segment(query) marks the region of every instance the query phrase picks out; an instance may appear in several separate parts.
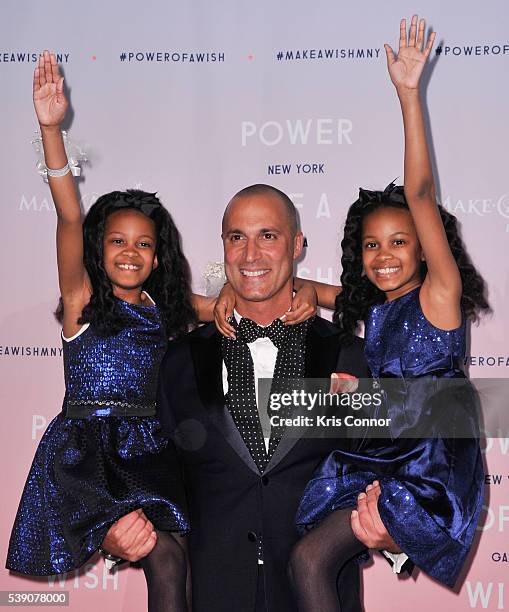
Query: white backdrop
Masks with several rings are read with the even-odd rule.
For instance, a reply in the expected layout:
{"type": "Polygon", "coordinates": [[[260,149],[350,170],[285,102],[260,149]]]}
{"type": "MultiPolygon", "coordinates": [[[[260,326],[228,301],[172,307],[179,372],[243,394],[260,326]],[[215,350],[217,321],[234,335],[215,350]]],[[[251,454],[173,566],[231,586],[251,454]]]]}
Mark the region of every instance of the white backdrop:
{"type": "MultiPolygon", "coordinates": [[[[480,377],[507,377],[509,358],[506,305],[509,291],[506,251],[509,238],[509,190],[506,165],[509,130],[506,117],[509,61],[508,5],[502,0],[488,2],[423,0],[350,3],[318,0],[313,3],[232,0],[169,2],[159,0],[74,3],[60,1],[34,2],[8,0],[2,4],[0,52],[2,138],[1,157],[2,176],[3,292],[0,326],[1,395],[4,425],[0,434],[3,484],[0,547],[4,552],[26,474],[46,423],[58,412],[64,395],[59,330],[51,315],[58,297],[54,242],[55,218],[48,188],[37,174],[30,141],[36,124],[31,98],[31,79],[38,53],[46,47],[60,54],[72,105],[70,134],[89,154],[79,189],[86,210],[101,193],[131,187],[157,191],[179,225],[198,291],[203,288],[202,272],[209,261],[221,261],[220,220],[224,205],[236,190],[256,182],[270,182],[293,196],[309,246],[299,268],[301,275],[336,283],[339,275],[339,240],[347,207],[356,197],[358,187],[381,188],[402,174],[403,144],[400,110],[386,71],[383,43],[397,44],[399,18],[419,11],[438,33],[438,53],[433,53],[426,94],[441,202],[458,216],[469,252],[488,283],[494,315],[473,330],[469,355],[470,375],[480,377]]],[[[396,578],[380,558],[363,571],[366,610],[428,610],[509,609],[508,555],[509,505],[507,463],[509,432],[501,432],[503,437],[487,441],[486,458],[490,479],[480,536],[460,590],[449,592],[419,573],[416,579],[396,578]]],[[[31,581],[2,571],[0,590],[70,591],[71,610],[84,611],[97,604],[112,611],[133,612],[143,609],[146,591],[140,570],[129,569],[107,577],[100,560],[81,573],[53,581],[31,581]]]]}

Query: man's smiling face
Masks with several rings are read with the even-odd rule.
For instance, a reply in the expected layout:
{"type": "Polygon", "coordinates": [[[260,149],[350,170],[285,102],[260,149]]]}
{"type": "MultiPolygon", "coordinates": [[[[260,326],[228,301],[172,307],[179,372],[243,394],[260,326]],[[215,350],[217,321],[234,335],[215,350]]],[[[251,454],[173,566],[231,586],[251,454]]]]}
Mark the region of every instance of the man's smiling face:
{"type": "Polygon", "coordinates": [[[238,298],[238,305],[244,302],[255,302],[276,301],[291,294],[293,271],[293,261],[301,254],[303,234],[295,231],[285,204],[276,194],[268,193],[235,197],[229,204],[225,213],[222,236],[224,245],[225,269],[226,275],[238,298]]]}

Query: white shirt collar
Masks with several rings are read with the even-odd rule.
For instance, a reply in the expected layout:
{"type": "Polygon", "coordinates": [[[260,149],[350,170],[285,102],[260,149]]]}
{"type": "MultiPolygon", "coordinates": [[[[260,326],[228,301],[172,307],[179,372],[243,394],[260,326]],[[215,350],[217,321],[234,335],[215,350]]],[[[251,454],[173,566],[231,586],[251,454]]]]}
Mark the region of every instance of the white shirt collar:
{"type": "MultiPolygon", "coordinates": [[[[234,316],[237,323],[238,325],[243,317],[244,318],[235,308],[234,310],[234,316]]],[[[260,327],[268,327],[268,325],[261,325],[257,323],[260,327]]]]}

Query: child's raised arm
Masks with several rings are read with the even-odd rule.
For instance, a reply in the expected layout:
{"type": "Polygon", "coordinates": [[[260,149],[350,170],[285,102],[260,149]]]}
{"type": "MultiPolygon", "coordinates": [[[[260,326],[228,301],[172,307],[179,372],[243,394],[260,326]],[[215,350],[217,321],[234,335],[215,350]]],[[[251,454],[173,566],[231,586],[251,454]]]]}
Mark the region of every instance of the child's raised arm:
{"type": "Polygon", "coordinates": [[[428,272],[421,289],[421,303],[425,314],[430,321],[438,327],[446,329],[457,327],[461,321],[460,303],[462,290],[460,273],[450,249],[436,201],[435,186],[428,148],[420,98],[419,85],[422,72],[432,49],[435,33],[430,33],[425,45],[425,22],[413,15],[407,39],[406,20],[401,20],[399,46],[397,58],[389,45],[385,45],[389,73],[392,81],[396,88],[402,109],[405,139],[404,178],[405,194],[413,219],[426,262],[428,272]]]}
{"type": "MultiPolygon", "coordinates": [[[[57,256],[60,292],[64,303],[64,335],[69,336],[74,334],[79,328],[77,320],[90,297],[90,288],[83,260],[83,247],[81,211],[72,173],[68,171],[64,176],[54,177],[48,172],[48,180],[57,214],[57,256]]],[[[56,170],[64,168],[68,162],[60,128],[68,106],[67,100],[63,92],[63,78],[60,74],[55,56],[45,50],[34,73],[33,88],[33,101],[40,127],[46,164],[49,169],[56,170]]]]}

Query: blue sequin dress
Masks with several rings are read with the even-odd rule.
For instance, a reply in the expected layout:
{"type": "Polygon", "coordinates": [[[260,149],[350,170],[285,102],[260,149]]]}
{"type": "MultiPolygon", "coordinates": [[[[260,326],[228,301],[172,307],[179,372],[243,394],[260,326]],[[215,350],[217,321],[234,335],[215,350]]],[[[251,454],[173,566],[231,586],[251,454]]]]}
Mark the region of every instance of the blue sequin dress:
{"type": "Polygon", "coordinates": [[[453,587],[472,544],[482,503],[484,474],[475,422],[462,424],[462,437],[443,437],[437,429],[437,436],[415,439],[407,435],[410,429],[428,414],[433,390],[447,378],[462,378],[466,392],[460,395],[461,406],[454,406],[454,393],[447,405],[447,414],[465,413],[463,400],[475,402],[475,397],[460,368],[465,351],[465,324],[450,332],[437,329],[425,317],[421,310],[418,288],[398,299],[371,308],[365,327],[365,353],[373,376],[380,379],[383,388],[385,378],[392,378],[405,391],[388,393],[383,416],[391,418],[390,439],[363,439],[351,450],[336,450],[323,461],[306,487],[297,515],[297,526],[302,530],[321,520],[335,510],[357,506],[357,495],[376,478],[380,481],[382,493],[377,504],[383,523],[392,537],[413,562],[431,576],[449,587],[453,587]],[[464,437],[465,428],[472,433],[472,437],[464,437]]]}
{"type": "Polygon", "coordinates": [[[154,415],[158,370],[167,344],[157,306],[140,306],[117,300],[120,313],[130,323],[114,337],[100,337],[91,326],[63,345],[66,392],[62,412],[51,421],[38,446],[20,503],[11,536],[6,566],[12,570],[32,575],[53,575],[77,569],[99,548],[109,527],[122,516],[140,507],[159,530],[184,532],[188,530],[184,492],[174,448],[162,435],[160,423],[154,415]]]}

